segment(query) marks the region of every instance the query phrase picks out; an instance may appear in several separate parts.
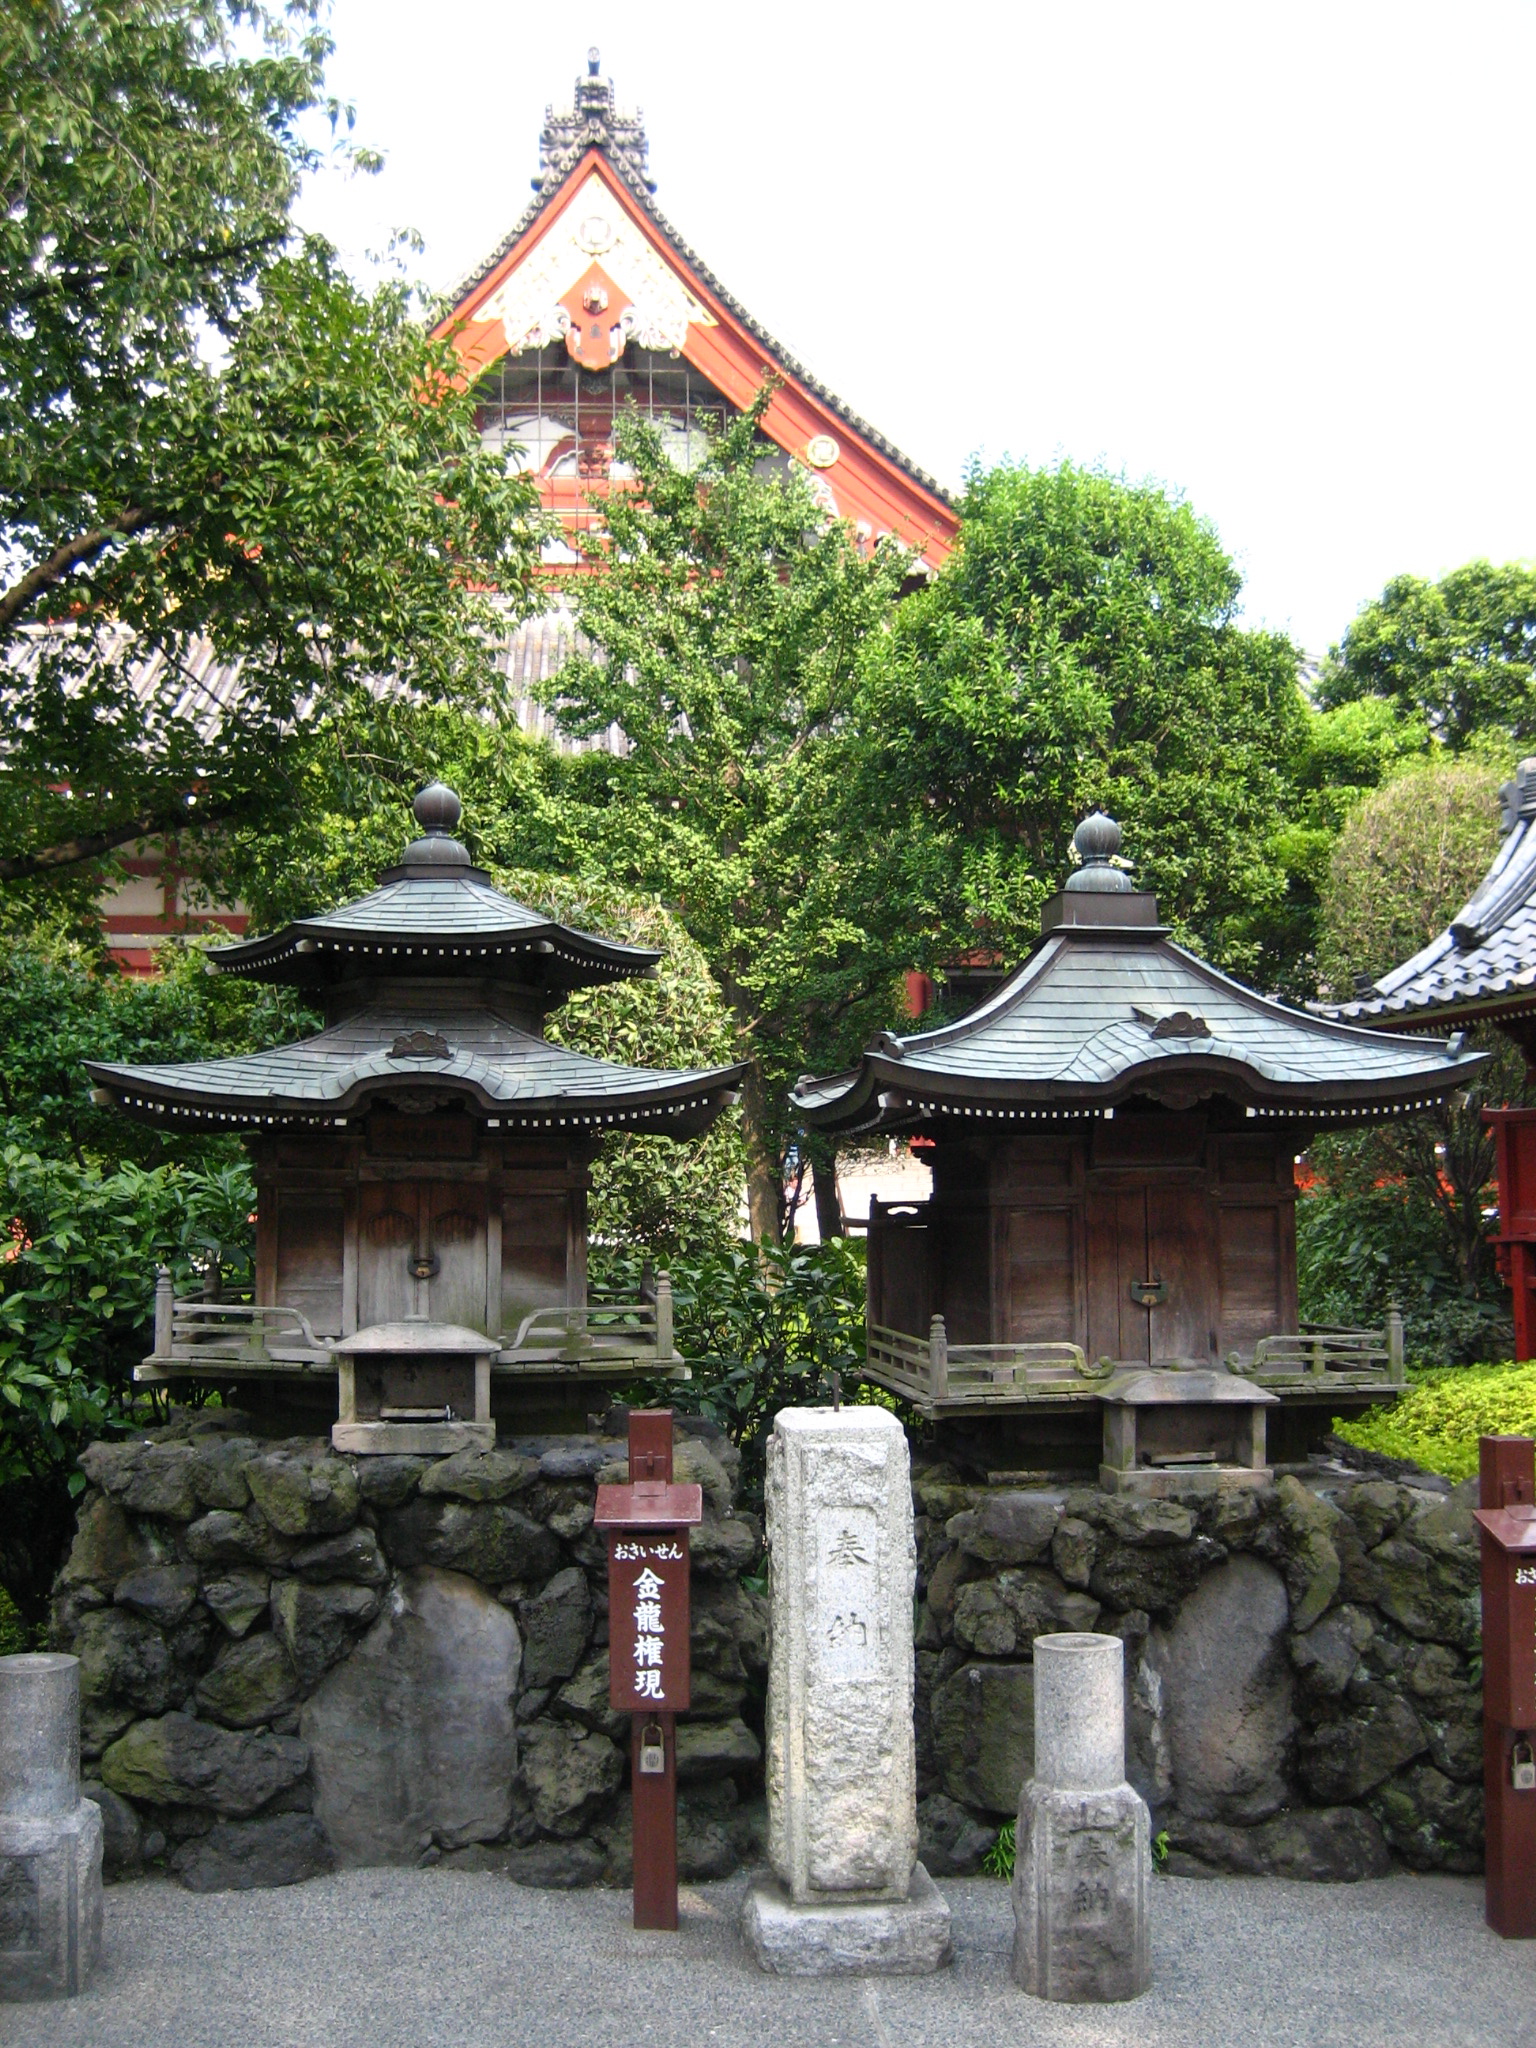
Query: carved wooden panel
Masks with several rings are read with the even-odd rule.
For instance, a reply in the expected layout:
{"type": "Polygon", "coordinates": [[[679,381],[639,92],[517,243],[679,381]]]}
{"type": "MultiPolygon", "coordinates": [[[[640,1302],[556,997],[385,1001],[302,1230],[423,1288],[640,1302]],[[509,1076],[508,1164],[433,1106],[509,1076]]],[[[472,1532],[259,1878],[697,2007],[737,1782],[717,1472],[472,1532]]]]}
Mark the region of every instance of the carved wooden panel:
{"type": "Polygon", "coordinates": [[[1250,1354],[1258,1339],[1281,1331],[1284,1306],[1281,1209],[1268,1204],[1223,1206],[1219,1218],[1219,1257],[1221,1304],[1220,1336],[1223,1355],[1234,1349],[1250,1354]]]}
{"type": "Polygon", "coordinates": [[[342,1328],[344,1208],[340,1195],[319,1201],[299,1198],[286,1193],[279,1196],[274,1300],[307,1315],[317,1335],[340,1336],[342,1328]]]}
{"type": "Polygon", "coordinates": [[[567,1303],[568,1210],[570,1198],[566,1193],[504,1195],[501,1208],[501,1292],[503,1337],[510,1344],[524,1318],[536,1309],[564,1307],[567,1303]]]}
{"type": "Polygon", "coordinates": [[[1015,1208],[1004,1213],[1005,1264],[1004,1341],[1026,1343],[1076,1340],[1078,1335],[1075,1213],[1070,1206],[1055,1208],[1015,1208]]]}

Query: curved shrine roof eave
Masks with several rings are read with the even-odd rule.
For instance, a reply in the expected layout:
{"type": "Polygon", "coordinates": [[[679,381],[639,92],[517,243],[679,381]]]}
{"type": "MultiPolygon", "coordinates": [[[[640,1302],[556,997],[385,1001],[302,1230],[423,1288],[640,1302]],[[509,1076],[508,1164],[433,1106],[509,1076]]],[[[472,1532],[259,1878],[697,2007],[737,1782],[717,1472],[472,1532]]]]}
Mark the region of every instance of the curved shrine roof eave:
{"type": "Polygon", "coordinates": [[[493,251],[461,280],[451,293],[451,310],[440,318],[433,331],[437,339],[450,334],[465,319],[465,304],[513,266],[510,260],[589,169],[600,164],[675,257],[725,313],[759,345],[774,367],[784,372],[864,442],[940,506],[953,526],[958,519],[954,497],[939,481],[913,461],[811,373],[726,288],[657,207],[649,189],[623,154],[594,141],[576,158],[558,181],[541,190],[493,251]]]}
{"type": "Polygon", "coordinates": [[[1536,1013],[1536,761],[1525,761],[1502,793],[1510,824],[1486,876],[1451,924],[1416,954],[1378,979],[1369,993],[1348,1002],[1314,1005],[1318,1014],[1372,1028],[1420,1031],[1482,1021],[1510,1021],[1536,1013]]]}
{"type": "Polygon", "coordinates": [[[409,1106],[458,1104],[500,1129],[577,1132],[622,1129],[692,1135],[706,1128],[732,1102],[746,1066],[671,1071],[626,1067],[571,1051],[522,1031],[489,1011],[453,1016],[442,1034],[422,1033],[420,1015],[374,1009],[291,1046],[220,1060],[149,1066],[85,1063],[93,1082],[124,1112],[158,1128],[252,1132],[266,1128],[340,1129],[375,1105],[397,1099],[409,1106]]]}
{"type": "Polygon", "coordinates": [[[1103,926],[1052,931],[990,1001],[955,1024],[901,1038],[885,1033],[847,1075],[801,1082],[791,1098],[809,1126],[830,1130],[911,1128],[930,1117],[1061,1121],[1100,1114],[1141,1095],[1182,1107],[1211,1096],[1227,1098],[1253,1116],[1289,1116],[1324,1122],[1424,1107],[1465,1084],[1486,1057],[1317,1018],[1256,994],[1175,944],[1159,929],[1103,926]]]}
{"type": "Polygon", "coordinates": [[[657,950],[624,945],[561,925],[501,893],[480,870],[462,867],[448,873],[404,865],[387,871],[378,889],[337,910],[294,921],[275,933],[208,949],[206,956],[215,971],[266,981],[312,984],[381,971],[483,976],[501,962],[524,955],[540,958],[546,982],[565,989],[646,975],[662,957],[657,950]]]}

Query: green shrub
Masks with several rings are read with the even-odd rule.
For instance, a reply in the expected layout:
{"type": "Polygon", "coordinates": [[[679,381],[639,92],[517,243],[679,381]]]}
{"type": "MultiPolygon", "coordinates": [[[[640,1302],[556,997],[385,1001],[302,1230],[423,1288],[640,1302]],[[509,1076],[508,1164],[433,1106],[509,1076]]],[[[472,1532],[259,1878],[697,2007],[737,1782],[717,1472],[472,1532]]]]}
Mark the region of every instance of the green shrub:
{"type": "Polygon", "coordinates": [[[28,1653],[41,1645],[37,1631],[28,1625],[4,1587],[0,1585],[0,1656],[28,1653]]]}
{"type": "Polygon", "coordinates": [[[73,1464],[85,1441],[127,1418],[134,1397],[132,1368],[150,1347],[156,1267],[165,1261],[184,1291],[216,1260],[227,1295],[236,1299],[249,1274],[255,1195],[248,1169],[241,1165],[206,1171],[173,1165],[145,1169],[128,1163],[114,1172],[39,1157],[10,1146],[0,1156],[0,1487],[62,1471],[72,1493],[85,1483],[73,1464]]]}
{"type": "MultiPolygon", "coordinates": [[[[829,1373],[840,1375],[845,1401],[888,1400],[857,1382],[865,1360],[863,1247],[848,1239],[833,1239],[816,1247],[741,1245],[720,1256],[668,1262],[674,1291],[676,1347],[692,1368],[688,1382],[656,1381],[633,1390],[639,1399],[704,1416],[720,1425],[743,1452],[743,1491],[750,1501],[761,1494],[766,1441],[775,1412],[786,1405],[813,1405],[830,1399],[829,1373]]],[[[594,1251],[592,1299],[633,1300],[643,1278],[638,1254],[594,1251]]]]}
{"type": "Polygon", "coordinates": [[[995,1841],[983,1856],[981,1867],[986,1874],[1008,1881],[1012,1878],[1016,1860],[1016,1821],[1010,1820],[1002,1825],[995,1841]]]}
{"type": "Polygon", "coordinates": [[[1392,1408],[1334,1425],[1340,1437],[1360,1448],[1413,1461],[1456,1482],[1473,1475],[1478,1470],[1478,1439],[1485,1434],[1536,1435],[1536,1362],[1532,1363],[1470,1366],[1427,1371],[1416,1376],[1408,1391],[1392,1408]]]}

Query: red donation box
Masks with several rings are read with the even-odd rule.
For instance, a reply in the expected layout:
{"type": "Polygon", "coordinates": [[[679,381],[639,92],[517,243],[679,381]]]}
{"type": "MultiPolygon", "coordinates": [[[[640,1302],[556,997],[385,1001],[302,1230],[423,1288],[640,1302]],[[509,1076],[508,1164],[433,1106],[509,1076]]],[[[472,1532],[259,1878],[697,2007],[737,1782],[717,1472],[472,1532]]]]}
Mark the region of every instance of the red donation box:
{"type": "Polygon", "coordinates": [[[1536,1675],[1536,1443],[1525,1437],[1490,1437],[1480,1439],[1480,1508],[1474,1512],[1481,1531],[1481,1561],[1486,1859],[1486,1919],[1504,1937],[1536,1938],[1536,1675]]]}
{"type": "Polygon", "coordinates": [[[629,1484],[599,1486],[594,1524],[608,1534],[610,1706],[632,1716],[632,1758],[634,1926],[674,1930],[678,1924],[677,1884],[675,1714],[690,1707],[689,1528],[702,1520],[702,1487],[672,1482],[672,1412],[642,1410],[629,1419],[629,1484]]]}

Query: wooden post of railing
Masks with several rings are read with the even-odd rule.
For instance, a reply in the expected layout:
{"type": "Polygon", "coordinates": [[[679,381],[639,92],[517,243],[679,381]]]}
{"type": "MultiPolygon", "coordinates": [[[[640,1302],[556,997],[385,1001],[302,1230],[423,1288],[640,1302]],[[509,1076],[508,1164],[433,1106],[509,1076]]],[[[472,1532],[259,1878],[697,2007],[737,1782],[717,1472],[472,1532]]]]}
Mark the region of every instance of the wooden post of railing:
{"type": "Polygon", "coordinates": [[[157,1357],[168,1357],[172,1351],[174,1304],[172,1274],[169,1265],[161,1264],[157,1268],[154,1315],[154,1352],[157,1357]]]}
{"type": "Polygon", "coordinates": [[[658,1363],[668,1363],[673,1355],[673,1303],[672,1286],[669,1274],[660,1272],[656,1281],[656,1342],[658,1363]]]}
{"type": "Polygon", "coordinates": [[[1325,1339],[1320,1335],[1314,1337],[1312,1347],[1311,1373],[1316,1377],[1322,1377],[1325,1372],[1325,1339]]]}
{"type": "Polygon", "coordinates": [[[1386,1321],[1386,1337],[1389,1379],[1394,1383],[1401,1384],[1404,1379],[1404,1331],[1402,1314],[1397,1304],[1393,1302],[1388,1305],[1386,1321]]]}
{"type": "Polygon", "coordinates": [[[936,1402],[948,1399],[948,1344],[944,1315],[936,1313],[931,1317],[929,1343],[930,1397],[936,1402]]]}

